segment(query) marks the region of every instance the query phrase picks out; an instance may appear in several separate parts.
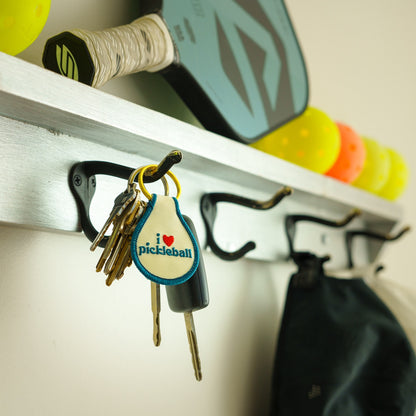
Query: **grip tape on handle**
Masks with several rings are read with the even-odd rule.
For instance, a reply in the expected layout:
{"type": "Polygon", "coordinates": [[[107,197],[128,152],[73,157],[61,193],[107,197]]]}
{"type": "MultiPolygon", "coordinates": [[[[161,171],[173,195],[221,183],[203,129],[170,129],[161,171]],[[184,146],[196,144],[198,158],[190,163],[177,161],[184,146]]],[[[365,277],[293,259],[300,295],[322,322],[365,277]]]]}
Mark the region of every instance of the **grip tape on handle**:
{"type": "Polygon", "coordinates": [[[175,55],[175,49],[170,34],[164,21],[157,14],[149,14],[138,19],[127,25],[96,32],[78,29],[64,32],[49,39],[46,43],[43,55],[43,64],[46,68],[72,79],[95,87],[99,87],[111,79],[117,77],[137,72],[144,71],[156,72],[165,68],[173,62],[175,55]]]}

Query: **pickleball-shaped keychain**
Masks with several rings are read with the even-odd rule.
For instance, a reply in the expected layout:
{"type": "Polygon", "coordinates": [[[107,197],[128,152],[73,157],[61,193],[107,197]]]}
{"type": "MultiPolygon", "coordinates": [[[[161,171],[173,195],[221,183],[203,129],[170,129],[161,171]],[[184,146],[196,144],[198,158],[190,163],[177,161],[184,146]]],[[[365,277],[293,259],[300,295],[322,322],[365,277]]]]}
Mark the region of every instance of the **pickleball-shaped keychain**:
{"type": "Polygon", "coordinates": [[[199,263],[199,252],[196,240],[180,211],[177,199],[180,194],[180,184],[176,177],[169,171],[167,172],[177,187],[177,197],[153,194],[151,196],[144,186],[143,177],[146,170],[155,169],[156,165],[150,165],[141,169],[138,175],[138,183],[143,193],[149,200],[145,212],[136,227],[132,237],[131,246],[131,255],[136,266],[145,277],[158,284],[173,285],[185,282],[195,273],[199,263]]]}

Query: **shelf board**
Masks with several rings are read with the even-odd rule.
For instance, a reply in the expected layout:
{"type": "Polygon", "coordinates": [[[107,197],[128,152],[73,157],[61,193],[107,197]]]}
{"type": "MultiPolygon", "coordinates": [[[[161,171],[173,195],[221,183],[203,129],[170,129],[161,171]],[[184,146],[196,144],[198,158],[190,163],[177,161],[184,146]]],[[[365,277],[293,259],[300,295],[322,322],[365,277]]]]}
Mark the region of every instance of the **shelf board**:
{"type": "MultiPolygon", "coordinates": [[[[111,157],[107,151],[96,152],[113,160],[118,158],[118,163],[127,163],[137,159],[157,161],[173,149],[181,150],[184,156],[180,166],[188,175],[194,174],[204,178],[210,178],[238,186],[230,189],[246,189],[248,193],[274,194],[281,186],[290,186],[294,191],[293,197],[299,206],[314,206],[316,212],[323,209],[337,212],[348,212],[352,207],[363,210],[363,221],[389,232],[398,222],[403,214],[400,206],[326,176],[320,175],[242,144],[87,86],[17,58],[0,53],[0,114],[2,118],[2,146],[10,147],[17,143],[4,137],[11,131],[7,126],[7,118],[30,126],[46,130],[47,134],[42,133],[43,140],[50,140],[51,145],[66,142],[68,136],[77,140],[78,154],[84,145],[88,150],[87,155],[96,146],[117,152],[118,157],[111,157]]],[[[7,222],[8,216],[1,213],[0,221],[7,222]]],[[[3,151],[11,158],[19,153],[3,151]]],[[[206,186],[200,192],[207,192],[212,186],[206,186]]],[[[73,226],[62,228],[72,230],[73,226]]],[[[223,191],[223,188],[210,191],[223,191]]],[[[60,228],[55,224],[51,228],[60,228]]],[[[33,138],[33,146],[37,139],[33,138]]],[[[84,160],[79,153],[80,160],[84,160]]]]}

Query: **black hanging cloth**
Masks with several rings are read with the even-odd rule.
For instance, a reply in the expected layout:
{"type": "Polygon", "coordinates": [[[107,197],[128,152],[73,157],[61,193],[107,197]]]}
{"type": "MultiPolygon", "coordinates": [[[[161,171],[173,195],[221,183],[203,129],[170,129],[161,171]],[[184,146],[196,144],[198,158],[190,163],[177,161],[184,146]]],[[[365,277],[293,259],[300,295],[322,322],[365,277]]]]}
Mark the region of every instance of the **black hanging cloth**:
{"type": "Polygon", "coordinates": [[[416,408],[416,361],[415,354],[403,330],[391,312],[362,279],[340,279],[326,276],[322,265],[325,260],[310,253],[295,253],[294,258],[300,269],[291,278],[278,342],[272,387],[271,416],[413,416],[416,408]]]}

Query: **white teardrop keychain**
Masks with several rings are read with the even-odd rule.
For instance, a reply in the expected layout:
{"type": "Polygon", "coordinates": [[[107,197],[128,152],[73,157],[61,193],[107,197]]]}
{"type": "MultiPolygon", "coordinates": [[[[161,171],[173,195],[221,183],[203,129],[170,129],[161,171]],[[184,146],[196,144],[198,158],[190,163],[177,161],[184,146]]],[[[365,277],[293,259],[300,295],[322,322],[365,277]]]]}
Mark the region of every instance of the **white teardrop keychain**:
{"type": "Polygon", "coordinates": [[[141,169],[138,175],[138,183],[143,193],[149,200],[145,211],[134,231],[131,244],[131,253],[134,264],[145,277],[158,284],[173,285],[182,283],[189,279],[195,272],[199,263],[199,252],[196,240],[181,213],[177,199],[180,194],[180,184],[176,177],[169,171],[167,173],[178,188],[176,197],[154,194],[150,195],[144,186],[143,179],[144,173],[150,169],[154,169],[155,165],[150,165],[141,169]]]}

